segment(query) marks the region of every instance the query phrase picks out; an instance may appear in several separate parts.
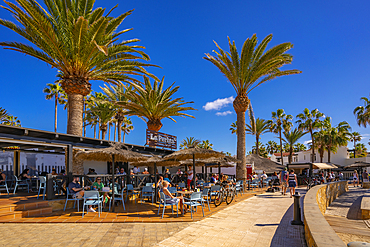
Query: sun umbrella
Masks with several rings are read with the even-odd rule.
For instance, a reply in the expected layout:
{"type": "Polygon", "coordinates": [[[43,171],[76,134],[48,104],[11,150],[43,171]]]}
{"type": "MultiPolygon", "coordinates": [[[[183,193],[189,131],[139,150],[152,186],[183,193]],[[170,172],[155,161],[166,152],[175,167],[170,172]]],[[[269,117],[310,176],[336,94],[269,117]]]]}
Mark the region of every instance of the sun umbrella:
{"type": "MultiPolygon", "coordinates": [[[[128,147],[120,143],[114,143],[116,144],[111,143],[111,147],[105,148],[96,149],[85,151],[83,150],[76,153],[75,157],[82,160],[106,161],[112,162],[112,186],[113,194],[112,192],[113,202],[115,197],[114,188],[115,180],[114,176],[115,168],[115,161],[121,162],[125,162],[142,161],[149,158],[141,154],[129,150],[128,147]]],[[[112,206],[112,210],[114,213],[115,204],[114,206],[114,202],[112,206]]]]}
{"type": "MultiPolygon", "coordinates": [[[[192,159],[193,161],[193,173],[195,173],[196,158],[199,159],[205,159],[213,157],[216,158],[225,156],[225,154],[217,151],[206,149],[198,148],[194,147],[196,148],[190,148],[177,151],[171,154],[164,157],[165,160],[183,160],[192,159]]],[[[194,186],[196,185],[195,180],[195,175],[197,174],[193,174],[193,180],[194,186]]]]}

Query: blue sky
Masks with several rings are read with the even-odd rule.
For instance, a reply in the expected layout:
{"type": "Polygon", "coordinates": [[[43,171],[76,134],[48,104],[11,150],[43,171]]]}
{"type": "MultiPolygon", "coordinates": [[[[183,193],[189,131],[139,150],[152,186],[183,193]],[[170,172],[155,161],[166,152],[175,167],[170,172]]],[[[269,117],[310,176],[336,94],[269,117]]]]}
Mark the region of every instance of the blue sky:
{"type": "MultiPolygon", "coordinates": [[[[213,39],[224,49],[228,48],[227,37],[235,41],[239,50],[246,39],[256,33],[260,41],[271,32],[274,36],[269,47],[285,42],[293,42],[294,48],[289,52],[294,55],[293,64],[285,67],[302,70],[303,74],[279,78],[262,85],[255,89],[249,94],[256,117],[270,119],[272,111],[283,108],[287,114],[295,116],[306,108],[312,109],[317,108],[327,116],[331,116],[334,125],[346,120],[353,128],[364,136],[363,143],[368,144],[370,135],[369,129],[357,126],[352,110],[361,103],[360,97],[369,96],[370,58],[369,1],[228,1],[121,1],[97,0],[95,7],[102,6],[109,9],[118,3],[118,8],[114,10],[113,15],[118,15],[132,9],[136,10],[121,24],[121,29],[135,28],[122,37],[126,39],[137,38],[141,40],[140,44],[146,47],[145,51],[151,58],[150,62],[162,67],[149,70],[161,79],[165,75],[165,85],[170,86],[174,81],[180,88],[176,97],[183,97],[187,101],[194,101],[193,107],[199,110],[190,112],[195,118],[176,118],[177,124],[167,119],[163,121],[161,132],[176,135],[179,142],[186,137],[193,136],[202,140],[208,139],[216,149],[236,154],[236,135],[230,135],[230,124],[237,119],[231,103],[226,105],[218,111],[212,110],[206,111],[203,107],[208,102],[237,96],[234,89],[213,64],[203,59],[204,53],[211,53],[216,48],[213,39]],[[225,116],[217,116],[216,112],[233,112],[225,116]]],[[[47,101],[42,91],[46,84],[55,81],[56,70],[36,59],[16,52],[0,48],[0,81],[1,89],[0,106],[20,119],[24,127],[53,131],[53,101],[47,101]]],[[[140,118],[132,117],[135,130],[125,139],[128,143],[144,145],[146,124],[140,118]]],[[[24,41],[21,37],[0,26],[0,41],[24,41]]],[[[59,106],[58,132],[66,132],[66,112],[59,106]]],[[[275,135],[268,133],[261,138],[263,143],[272,140],[278,141],[275,135]]],[[[247,134],[247,152],[254,144],[254,137],[247,134]]],[[[0,18],[13,20],[7,11],[0,9],[0,18]]],[[[93,89],[97,91],[104,83],[93,81],[93,89]]],[[[306,135],[300,142],[308,141],[310,137],[306,135]]],[[[88,130],[88,135],[92,138],[92,131],[88,130]]]]}

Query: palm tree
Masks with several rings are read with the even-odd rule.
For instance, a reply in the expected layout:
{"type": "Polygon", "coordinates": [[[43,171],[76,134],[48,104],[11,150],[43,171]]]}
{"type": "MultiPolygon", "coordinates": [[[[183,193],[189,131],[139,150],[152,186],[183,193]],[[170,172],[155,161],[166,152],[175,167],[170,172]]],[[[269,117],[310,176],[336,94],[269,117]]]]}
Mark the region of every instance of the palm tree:
{"type": "Polygon", "coordinates": [[[243,162],[237,163],[236,174],[238,179],[246,180],[246,155],[245,118],[245,113],[250,102],[248,97],[248,93],[258,86],[268,81],[281,76],[302,73],[298,70],[280,70],[281,67],[292,62],[293,56],[285,53],[294,46],[288,42],[277,45],[266,51],[265,50],[272,38],[272,34],[266,36],[257,47],[257,37],[254,33],[252,37],[247,39],[244,43],[240,55],[239,55],[234,41],[229,43],[230,52],[226,52],[215,42],[218,49],[215,56],[206,53],[204,58],[212,63],[224,74],[235,90],[237,95],[233,103],[234,109],[237,115],[237,158],[243,162]]]}
{"type": "Polygon", "coordinates": [[[356,117],[357,122],[360,127],[361,125],[366,128],[368,123],[369,125],[370,123],[370,99],[369,99],[365,97],[361,97],[361,101],[362,99],[364,102],[364,106],[359,106],[355,108],[353,112],[356,117]]]}
{"type": "Polygon", "coordinates": [[[231,131],[231,134],[233,134],[237,133],[237,121],[236,121],[229,126],[231,126],[229,130],[231,131]]]}
{"type": "Polygon", "coordinates": [[[125,87],[123,84],[118,84],[120,85],[108,87],[107,85],[103,85],[106,87],[99,87],[103,90],[107,97],[107,100],[113,103],[114,103],[115,116],[113,117],[116,119],[117,123],[118,141],[121,141],[121,133],[123,121],[125,120],[126,111],[122,104],[115,104],[118,102],[123,102],[121,103],[127,102],[126,93],[126,91],[132,91],[132,86],[125,87]]]}
{"type": "Polygon", "coordinates": [[[3,120],[2,124],[12,126],[21,127],[21,121],[17,119],[19,118],[16,117],[11,115],[7,115],[9,116],[6,116],[5,120],[3,120]]]}
{"type": "Polygon", "coordinates": [[[331,125],[331,121],[328,121],[325,131],[326,133],[325,137],[326,149],[328,153],[328,163],[332,162],[331,161],[331,152],[335,153],[337,150],[338,146],[346,146],[348,142],[350,139],[350,132],[349,132],[351,128],[347,122],[345,121],[339,123],[337,127],[332,127],[331,125]]]}
{"type": "Polygon", "coordinates": [[[281,160],[281,164],[284,165],[283,158],[283,154],[282,135],[282,130],[289,131],[292,125],[291,120],[293,119],[292,115],[287,115],[285,114],[283,109],[279,109],[275,112],[272,112],[272,122],[270,126],[270,131],[274,133],[279,135],[280,145],[281,160]]]}
{"type": "Polygon", "coordinates": [[[0,107],[0,124],[2,124],[6,119],[9,115],[5,109],[0,107]]]}
{"type": "Polygon", "coordinates": [[[354,132],[350,133],[350,141],[354,143],[354,150],[353,148],[354,154],[354,158],[356,158],[356,143],[357,141],[361,141],[362,137],[359,132],[354,132]]]}
{"type": "Polygon", "coordinates": [[[126,97],[129,101],[117,102],[117,104],[122,105],[127,111],[127,116],[137,116],[146,122],[148,130],[159,131],[163,125],[161,119],[168,118],[175,122],[174,116],[188,117],[195,118],[188,114],[184,113],[184,111],[195,110],[195,108],[183,106],[191,102],[187,102],[183,101],[183,98],[177,98],[173,99],[172,97],[178,90],[180,86],[173,87],[174,83],[166,89],[163,89],[164,85],[164,76],[161,81],[162,82],[155,81],[153,85],[150,82],[148,77],[144,76],[144,86],[132,84],[136,90],[128,91],[126,89],[126,97]]]}
{"type": "Polygon", "coordinates": [[[307,149],[305,145],[301,143],[298,143],[294,145],[294,152],[306,151],[305,150],[307,149]]]}
{"type": "Polygon", "coordinates": [[[114,84],[120,81],[138,82],[132,75],[143,74],[151,75],[142,67],[150,65],[138,61],[138,59],[150,60],[144,52],[136,49],[144,47],[131,44],[140,40],[134,39],[118,42],[120,36],[131,29],[121,31],[117,30],[126,17],[131,14],[132,10],[122,14],[115,18],[110,15],[112,10],[106,13],[104,8],[94,8],[95,0],[76,1],[72,0],[43,0],[44,4],[40,4],[34,0],[16,0],[19,6],[7,1],[5,9],[9,11],[19,23],[18,25],[10,21],[1,19],[0,24],[19,34],[32,43],[34,46],[17,42],[0,42],[0,46],[35,57],[57,69],[61,85],[68,96],[68,118],[67,133],[82,136],[83,114],[83,98],[91,92],[91,80],[98,80],[114,84]]]}
{"type": "Polygon", "coordinates": [[[283,139],[286,144],[289,144],[289,161],[287,165],[289,171],[289,164],[292,164],[292,157],[294,149],[294,145],[298,142],[299,139],[303,137],[306,133],[296,128],[294,130],[290,131],[283,131],[284,137],[283,139]]]}
{"type": "Polygon", "coordinates": [[[277,143],[275,141],[271,141],[271,140],[267,142],[266,147],[267,152],[271,155],[278,151],[279,150],[277,146],[277,143]]]}
{"type": "Polygon", "coordinates": [[[259,137],[265,133],[270,132],[271,121],[266,120],[258,118],[256,119],[251,119],[251,125],[247,124],[246,123],[246,128],[247,134],[255,135],[256,139],[256,154],[259,155],[259,137]]]}
{"type": "Polygon", "coordinates": [[[360,157],[366,157],[367,155],[367,149],[363,143],[358,143],[355,148],[356,149],[358,154],[357,156],[360,157]]]}
{"type": "Polygon", "coordinates": [[[208,141],[210,140],[205,140],[205,141],[203,140],[198,146],[201,148],[206,149],[213,150],[213,144],[208,141]]]}
{"type": "Polygon", "coordinates": [[[46,93],[46,96],[45,96],[47,100],[54,98],[55,102],[54,108],[55,107],[54,111],[55,116],[54,121],[54,131],[57,132],[57,108],[58,104],[63,104],[64,102],[63,98],[62,98],[59,96],[65,94],[63,89],[62,88],[59,84],[59,81],[56,81],[54,84],[48,83],[46,88],[44,88],[43,92],[46,93]]]}
{"type": "MultiPolygon", "coordinates": [[[[318,109],[315,109],[310,112],[306,107],[303,112],[299,114],[295,117],[298,119],[296,122],[299,126],[297,127],[301,130],[305,130],[310,133],[312,142],[311,145],[312,153],[311,162],[314,163],[315,161],[315,154],[314,150],[315,146],[313,132],[315,130],[320,126],[320,118],[324,116],[324,114],[319,112],[318,109]]],[[[310,168],[310,173],[312,172],[310,168]]]]}
{"type": "MultiPolygon", "coordinates": [[[[123,124],[121,126],[121,130],[123,134],[122,137],[122,142],[125,143],[125,135],[127,135],[134,129],[134,125],[133,127],[132,122],[130,118],[124,117],[123,124]]],[[[120,141],[120,139],[117,140],[120,141]]]]}
{"type": "Polygon", "coordinates": [[[195,139],[195,137],[186,137],[186,139],[183,139],[180,145],[180,149],[184,149],[196,147],[202,142],[199,140],[195,139]]]}

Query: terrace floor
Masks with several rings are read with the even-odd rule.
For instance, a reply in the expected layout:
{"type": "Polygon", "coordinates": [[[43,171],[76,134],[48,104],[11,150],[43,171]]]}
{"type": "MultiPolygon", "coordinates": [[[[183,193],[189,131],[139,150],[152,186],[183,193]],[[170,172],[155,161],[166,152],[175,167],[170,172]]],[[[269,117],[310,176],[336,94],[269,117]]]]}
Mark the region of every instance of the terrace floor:
{"type": "MultiPolygon", "coordinates": [[[[117,205],[114,212],[108,212],[107,208],[103,211],[99,217],[98,213],[86,212],[82,219],[82,208],[80,203],[80,212],[77,212],[77,208],[71,209],[54,211],[48,210],[47,202],[40,199],[37,200],[35,195],[31,195],[26,194],[8,197],[3,194],[0,197],[0,222],[3,223],[157,223],[180,222],[193,222],[198,221],[204,218],[200,207],[199,206],[197,212],[193,212],[193,220],[190,212],[181,215],[180,209],[178,218],[176,215],[176,208],[174,208],[174,214],[171,213],[171,207],[166,207],[163,219],[161,217],[162,207],[158,216],[158,204],[153,204],[150,202],[144,201],[142,204],[139,198],[137,201],[131,200],[125,204],[127,210],[123,210],[122,204],[117,205]],[[39,214],[41,209],[46,214],[33,216],[33,214],[39,214]],[[27,211],[27,207],[32,209],[27,211]],[[34,208],[39,208],[38,211],[34,208]]],[[[264,192],[264,190],[257,190],[247,192],[242,195],[236,196],[233,202],[228,206],[224,201],[218,208],[212,203],[210,203],[210,212],[206,204],[204,211],[205,218],[209,216],[239,202],[256,195],[264,192]]]]}

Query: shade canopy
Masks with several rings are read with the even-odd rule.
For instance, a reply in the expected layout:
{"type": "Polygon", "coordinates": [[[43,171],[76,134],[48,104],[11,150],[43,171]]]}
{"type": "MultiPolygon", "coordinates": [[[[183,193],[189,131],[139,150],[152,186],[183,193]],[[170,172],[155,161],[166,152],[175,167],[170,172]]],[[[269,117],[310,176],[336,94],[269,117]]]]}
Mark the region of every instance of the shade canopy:
{"type": "Polygon", "coordinates": [[[176,160],[166,160],[158,156],[153,156],[148,159],[143,161],[139,161],[131,162],[131,165],[138,166],[155,166],[153,165],[160,166],[164,166],[169,167],[180,166],[181,164],[181,162],[176,160]]]}
{"type": "Polygon", "coordinates": [[[207,149],[197,148],[187,148],[189,149],[185,149],[177,151],[164,157],[165,160],[182,160],[193,159],[195,156],[195,159],[204,159],[213,157],[217,158],[218,157],[224,157],[225,155],[226,154],[216,151],[207,149]]]}
{"type": "Polygon", "coordinates": [[[266,172],[266,173],[270,173],[279,172],[285,168],[286,167],[269,159],[261,157],[256,154],[251,154],[246,157],[246,164],[254,164],[254,169],[257,170],[262,170],[266,172]]]}
{"type": "MultiPolygon", "coordinates": [[[[332,169],[339,168],[335,165],[330,163],[312,163],[312,164],[312,168],[315,169],[319,169],[323,170],[328,169],[332,169]]],[[[289,168],[296,168],[301,169],[310,168],[310,165],[311,163],[297,163],[293,164],[289,164],[289,168]]]]}
{"type": "Polygon", "coordinates": [[[351,165],[346,166],[346,168],[355,167],[353,168],[360,167],[370,167],[370,163],[365,162],[361,161],[357,161],[359,162],[355,162],[354,164],[349,164],[351,165]]]}
{"type": "Polygon", "coordinates": [[[117,162],[127,162],[140,161],[147,160],[149,157],[143,155],[139,153],[135,152],[129,150],[128,147],[122,144],[112,144],[112,146],[107,148],[103,148],[90,150],[84,151],[86,150],[82,150],[76,153],[75,157],[82,160],[104,161],[108,161],[112,162],[113,156],[114,154],[114,160],[117,162]]]}

